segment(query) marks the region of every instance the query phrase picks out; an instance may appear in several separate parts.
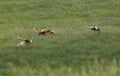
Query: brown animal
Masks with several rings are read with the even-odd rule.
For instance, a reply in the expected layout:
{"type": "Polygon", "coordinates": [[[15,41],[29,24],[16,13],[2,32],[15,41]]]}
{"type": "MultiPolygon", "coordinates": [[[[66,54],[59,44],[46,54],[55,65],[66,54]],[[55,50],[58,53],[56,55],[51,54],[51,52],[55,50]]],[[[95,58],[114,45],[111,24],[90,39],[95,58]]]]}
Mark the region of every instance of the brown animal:
{"type": "Polygon", "coordinates": [[[54,30],[46,29],[39,30],[36,28],[33,29],[36,31],[37,35],[47,35],[56,34],[56,32],[54,30]]]}
{"type": "Polygon", "coordinates": [[[100,31],[100,27],[99,29],[98,27],[94,25],[90,27],[87,27],[93,31],[100,31]]]}
{"type": "Polygon", "coordinates": [[[21,41],[16,45],[19,46],[23,46],[27,45],[32,44],[32,38],[31,40],[19,38],[21,37],[17,36],[15,37],[21,41]]]}

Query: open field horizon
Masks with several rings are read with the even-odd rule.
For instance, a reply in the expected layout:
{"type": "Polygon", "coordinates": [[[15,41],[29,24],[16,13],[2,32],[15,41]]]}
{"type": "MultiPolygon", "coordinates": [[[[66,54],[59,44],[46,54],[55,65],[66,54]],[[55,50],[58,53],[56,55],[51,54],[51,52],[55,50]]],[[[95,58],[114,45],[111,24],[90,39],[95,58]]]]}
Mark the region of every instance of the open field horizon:
{"type": "Polygon", "coordinates": [[[120,1],[118,0],[111,0],[107,1],[101,0],[94,0],[90,1],[84,0],[65,0],[23,0],[1,0],[0,5],[0,30],[1,34],[0,35],[0,45],[1,43],[0,50],[0,72],[2,76],[18,76],[22,73],[22,76],[41,76],[39,75],[46,76],[52,76],[50,75],[57,76],[80,76],[78,75],[85,76],[89,76],[87,75],[94,76],[107,76],[105,75],[113,76],[120,76],[120,33],[120,13],[119,15],[120,9],[119,10],[120,5],[120,1]],[[44,36],[38,36],[33,29],[35,27],[41,29],[52,29],[56,31],[57,33],[56,35],[44,36]],[[32,45],[28,46],[16,46],[20,40],[16,39],[15,33],[16,34],[23,38],[27,38],[29,39],[33,38],[33,41],[32,45]],[[95,24],[96,26],[100,27],[101,31],[99,32],[94,32],[87,28],[92,25],[95,24]],[[93,71],[96,71],[96,74],[93,74],[93,71]],[[99,68],[102,68],[100,69],[96,69],[95,66],[99,68]],[[68,75],[69,73],[68,73],[70,69],[70,75],[68,75]],[[27,73],[25,75],[25,72],[29,72],[27,73]],[[110,73],[113,73],[113,74],[110,75],[110,73]],[[96,65],[96,61],[97,59],[97,63],[96,65]],[[110,72],[114,70],[114,72],[110,72]]]}

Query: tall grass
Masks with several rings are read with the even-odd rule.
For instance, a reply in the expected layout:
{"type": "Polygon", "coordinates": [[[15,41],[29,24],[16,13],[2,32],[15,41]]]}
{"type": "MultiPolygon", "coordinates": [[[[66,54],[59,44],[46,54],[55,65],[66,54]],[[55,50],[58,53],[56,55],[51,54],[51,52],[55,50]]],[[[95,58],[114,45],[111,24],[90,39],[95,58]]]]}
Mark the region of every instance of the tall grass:
{"type": "Polygon", "coordinates": [[[40,66],[36,67],[38,68],[33,68],[28,65],[25,67],[17,67],[10,63],[9,64],[8,68],[6,69],[4,69],[0,70],[0,72],[1,76],[22,76],[20,75],[25,76],[120,76],[120,66],[119,62],[118,62],[115,60],[114,60],[106,65],[104,62],[104,61],[100,63],[99,62],[97,59],[93,64],[87,64],[87,66],[83,66],[77,65],[80,67],[78,68],[65,67],[55,68],[51,68],[47,66],[38,67],[40,66]]]}

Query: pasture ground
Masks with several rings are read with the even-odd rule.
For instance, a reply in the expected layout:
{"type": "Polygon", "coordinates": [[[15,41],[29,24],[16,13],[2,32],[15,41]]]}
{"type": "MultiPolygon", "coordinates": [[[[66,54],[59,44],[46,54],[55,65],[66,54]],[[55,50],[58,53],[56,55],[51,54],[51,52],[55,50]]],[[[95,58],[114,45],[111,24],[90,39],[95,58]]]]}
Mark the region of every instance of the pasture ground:
{"type": "Polygon", "coordinates": [[[93,0],[89,1],[85,0],[1,0],[0,3],[0,45],[0,72],[1,76],[120,76],[120,27],[119,29],[120,23],[120,0],[93,0]],[[57,35],[45,36],[37,36],[34,31],[32,27],[51,29],[57,30],[57,35]],[[23,47],[22,46],[18,47],[15,45],[20,41],[15,38],[15,33],[17,33],[20,37],[27,38],[31,39],[33,36],[33,44],[29,46],[23,47]],[[101,32],[94,32],[90,31],[87,27],[92,26],[90,25],[95,24],[101,28],[101,32]]]}

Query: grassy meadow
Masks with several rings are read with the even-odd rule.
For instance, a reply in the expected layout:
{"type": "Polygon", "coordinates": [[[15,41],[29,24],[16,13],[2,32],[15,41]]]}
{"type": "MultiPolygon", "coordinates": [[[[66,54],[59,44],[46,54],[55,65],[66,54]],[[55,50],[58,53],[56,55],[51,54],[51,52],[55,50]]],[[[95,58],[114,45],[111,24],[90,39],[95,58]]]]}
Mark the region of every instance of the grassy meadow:
{"type": "Polygon", "coordinates": [[[0,76],[120,76],[120,38],[119,40],[120,34],[120,0],[90,0],[92,1],[84,0],[0,0],[0,45],[0,76]],[[57,33],[56,35],[44,36],[38,36],[33,29],[34,27],[41,29],[54,29],[57,33]],[[15,46],[19,41],[14,34],[18,34],[20,37],[29,39],[33,38],[33,43],[29,46],[15,46]],[[86,28],[94,24],[101,28],[101,32],[94,32],[86,28]]]}

